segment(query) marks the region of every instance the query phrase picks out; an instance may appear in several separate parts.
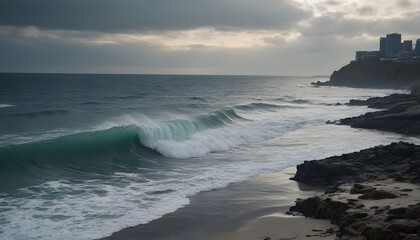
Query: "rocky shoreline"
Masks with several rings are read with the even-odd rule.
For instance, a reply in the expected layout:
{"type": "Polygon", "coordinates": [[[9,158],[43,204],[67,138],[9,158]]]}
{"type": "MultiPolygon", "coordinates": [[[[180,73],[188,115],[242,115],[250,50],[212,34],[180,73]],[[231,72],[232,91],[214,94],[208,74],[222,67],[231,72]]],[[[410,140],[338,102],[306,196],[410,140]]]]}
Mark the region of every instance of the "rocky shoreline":
{"type": "Polygon", "coordinates": [[[292,180],[311,185],[320,185],[325,187],[325,194],[303,199],[298,199],[295,205],[290,210],[289,214],[300,213],[308,217],[331,220],[331,223],[338,225],[339,229],[336,234],[337,238],[343,240],[398,240],[402,239],[407,240],[420,239],[420,146],[403,142],[382,146],[378,146],[357,152],[315,161],[307,161],[297,166],[297,171],[292,180]]]}
{"type": "Polygon", "coordinates": [[[348,105],[368,106],[370,108],[383,109],[385,110],[374,112],[370,112],[360,116],[342,119],[338,121],[339,124],[348,125],[352,127],[359,128],[372,129],[395,132],[397,133],[409,135],[420,135],[420,95],[414,94],[394,94],[386,97],[377,97],[364,100],[351,100],[348,105]]]}
{"type": "MultiPolygon", "coordinates": [[[[379,146],[348,154],[326,158],[321,160],[306,161],[297,166],[297,171],[292,180],[309,185],[324,186],[325,190],[324,194],[304,199],[297,199],[295,206],[290,208],[289,214],[300,213],[307,217],[322,219],[328,219],[334,224],[338,225],[339,229],[336,233],[337,239],[344,240],[420,240],[420,146],[403,142],[383,146],[379,146]]],[[[370,98],[366,100],[352,100],[346,105],[357,106],[379,109],[379,111],[366,113],[360,116],[326,122],[332,124],[350,125],[351,127],[387,131],[408,135],[420,135],[420,97],[419,90],[415,86],[410,94],[393,94],[389,96],[370,98]]],[[[348,71],[347,67],[333,74],[330,81],[326,83],[315,83],[315,85],[348,85],[341,75],[345,76],[348,71]]],[[[349,68],[361,67],[354,65],[349,68]]]]}

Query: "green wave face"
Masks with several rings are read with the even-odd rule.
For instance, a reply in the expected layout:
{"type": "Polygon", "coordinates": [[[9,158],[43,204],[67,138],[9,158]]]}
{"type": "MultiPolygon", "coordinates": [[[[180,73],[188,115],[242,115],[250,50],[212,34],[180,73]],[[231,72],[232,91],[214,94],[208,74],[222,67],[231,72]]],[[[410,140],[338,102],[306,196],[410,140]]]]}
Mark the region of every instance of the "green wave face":
{"type": "Polygon", "coordinates": [[[49,180],[55,179],[63,176],[69,178],[84,179],[89,177],[93,174],[103,175],[110,174],[116,171],[127,168],[127,169],[140,164],[136,152],[143,152],[143,154],[153,154],[140,145],[137,135],[137,129],[134,125],[128,127],[115,127],[104,131],[88,132],[65,136],[54,139],[17,145],[11,145],[0,148],[0,191],[7,191],[15,188],[34,184],[49,180]]]}
{"type": "Polygon", "coordinates": [[[158,141],[166,140],[175,141],[183,141],[188,139],[195,133],[211,129],[223,127],[242,119],[233,109],[226,109],[188,119],[178,119],[135,126],[115,127],[106,130],[80,133],[43,141],[37,141],[23,144],[0,147],[0,191],[9,191],[19,187],[27,186],[49,180],[65,177],[72,179],[87,179],[111,174],[120,171],[130,171],[156,161],[161,161],[166,158],[154,150],[158,141]]]}
{"type": "Polygon", "coordinates": [[[261,103],[252,103],[245,105],[240,105],[189,118],[176,119],[165,121],[157,121],[125,126],[118,126],[105,130],[86,132],[63,136],[54,139],[0,147],[0,191],[9,191],[21,187],[41,183],[45,181],[63,178],[71,179],[89,179],[107,176],[119,171],[138,173],[137,169],[147,167],[148,164],[156,164],[163,161],[178,161],[173,158],[186,158],[188,154],[182,156],[171,154],[171,146],[191,140],[195,134],[200,133],[201,135],[212,134],[205,131],[233,126],[242,121],[248,122],[249,120],[239,115],[234,109],[242,111],[269,110],[276,108],[283,108],[283,106],[261,103]],[[161,149],[164,143],[166,149],[161,149]]]}

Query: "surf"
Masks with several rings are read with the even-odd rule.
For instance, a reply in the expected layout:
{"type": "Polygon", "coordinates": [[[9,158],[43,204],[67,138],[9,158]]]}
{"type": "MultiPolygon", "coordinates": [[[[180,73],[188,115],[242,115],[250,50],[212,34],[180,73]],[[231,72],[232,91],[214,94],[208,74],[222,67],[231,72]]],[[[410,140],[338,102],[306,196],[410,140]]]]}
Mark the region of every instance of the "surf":
{"type": "Polygon", "coordinates": [[[154,120],[142,121],[126,125],[122,123],[106,129],[82,132],[45,140],[28,142],[21,144],[12,144],[0,147],[0,190],[9,191],[16,188],[59,178],[63,176],[89,179],[93,174],[108,175],[120,171],[129,171],[138,167],[143,167],[151,162],[164,161],[172,159],[202,157],[210,153],[224,151],[236,146],[247,144],[274,137],[281,132],[281,126],[275,125],[256,125],[250,120],[239,114],[236,109],[244,111],[254,111],[258,109],[267,109],[277,108],[281,110],[281,106],[251,103],[247,105],[240,105],[222,109],[205,114],[188,117],[165,120],[154,120]],[[13,186],[7,183],[13,178],[13,186]]]}

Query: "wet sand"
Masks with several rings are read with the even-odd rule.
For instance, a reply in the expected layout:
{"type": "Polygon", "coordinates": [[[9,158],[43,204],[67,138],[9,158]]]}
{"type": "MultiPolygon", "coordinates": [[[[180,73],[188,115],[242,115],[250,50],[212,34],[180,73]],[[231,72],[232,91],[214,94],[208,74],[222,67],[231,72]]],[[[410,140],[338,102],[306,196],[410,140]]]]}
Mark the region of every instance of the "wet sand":
{"type": "Polygon", "coordinates": [[[311,187],[289,180],[296,172],[296,168],[292,167],[276,173],[259,176],[243,182],[232,184],[227,187],[202,193],[192,197],[188,205],[149,223],[127,228],[115,233],[111,236],[103,239],[112,240],[146,240],[150,239],[169,240],[185,239],[192,240],[223,240],[272,239],[333,239],[331,234],[323,234],[325,230],[335,227],[325,220],[317,220],[296,216],[290,216],[285,214],[294,203],[297,198],[303,198],[322,193],[322,189],[311,187]]]}

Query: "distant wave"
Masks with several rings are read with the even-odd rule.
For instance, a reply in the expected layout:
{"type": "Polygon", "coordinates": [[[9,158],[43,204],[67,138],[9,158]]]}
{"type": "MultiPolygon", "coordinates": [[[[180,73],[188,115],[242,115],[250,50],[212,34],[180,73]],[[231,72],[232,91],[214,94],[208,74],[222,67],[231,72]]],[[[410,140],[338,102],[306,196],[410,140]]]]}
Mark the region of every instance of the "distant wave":
{"type": "Polygon", "coordinates": [[[61,114],[65,114],[69,112],[66,110],[60,109],[56,109],[58,110],[53,110],[37,111],[33,112],[17,113],[11,114],[8,116],[19,117],[31,117],[48,116],[61,114]]]}
{"type": "Polygon", "coordinates": [[[188,98],[191,100],[193,100],[205,102],[207,101],[207,99],[203,97],[199,97],[196,96],[188,98]]]}
{"type": "Polygon", "coordinates": [[[15,105],[9,104],[0,104],[0,108],[4,108],[15,107],[15,105]]]}
{"type": "Polygon", "coordinates": [[[140,94],[136,95],[130,95],[122,96],[108,97],[106,98],[115,99],[137,99],[146,98],[147,96],[147,94],[140,94]]]}
{"type": "Polygon", "coordinates": [[[335,103],[330,103],[315,101],[304,99],[298,99],[290,101],[291,103],[298,104],[307,104],[316,105],[320,105],[329,106],[337,104],[335,103]]]}
{"type": "Polygon", "coordinates": [[[291,103],[302,104],[312,104],[313,102],[309,100],[301,99],[295,99],[297,100],[292,100],[291,103]]]}
{"type": "Polygon", "coordinates": [[[279,105],[266,103],[262,103],[258,102],[259,103],[253,103],[242,105],[238,105],[234,107],[236,109],[248,111],[261,110],[273,110],[277,109],[288,108],[292,106],[279,105]]]}
{"type": "Polygon", "coordinates": [[[94,101],[91,101],[87,102],[79,103],[82,105],[98,105],[102,103],[94,101]]]}

